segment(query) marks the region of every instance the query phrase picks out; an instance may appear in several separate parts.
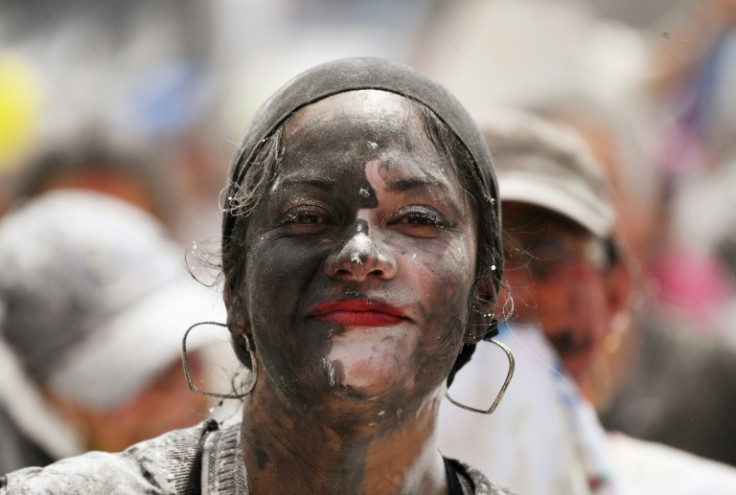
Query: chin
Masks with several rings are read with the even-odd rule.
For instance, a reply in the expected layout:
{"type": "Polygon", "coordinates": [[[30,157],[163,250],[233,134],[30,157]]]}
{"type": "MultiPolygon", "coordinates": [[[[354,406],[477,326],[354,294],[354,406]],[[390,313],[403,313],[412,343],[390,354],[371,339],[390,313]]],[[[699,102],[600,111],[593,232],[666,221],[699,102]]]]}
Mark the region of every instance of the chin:
{"type": "Polygon", "coordinates": [[[329,362],[325,368],[329,393],[337,398],[354,402],[374,402],[389,403],[398,400],[407,400],[413,378],[406,375],[406,367],[402,367],[395,360],[383,361],[373,356],[355,360],[338,360],[329,362]]]}
{"type": "Polygon", "coordinates": [[[564,364],[569,374],[580,387],[585,386],[591,379],[591,373],[592,363],[585,359],[576,358],[564,364]]]}
{"type": "Polygon", "coordinates": [[[341,369],[339,376],[332,375],[334,379],[330,381],[330,385],[336,390],[347,397],[355,399],[369,399],[379,397],[390,393],[398,388],[403,380],[399,374],[401,370],[394,366],[387,367],[383,366],[376,366],[375,360],[368,360],[350,363],[340,362],[335,364],[334,369],[341,369]]]}
{"type": "Polygon", "coordinates": [[[404,334],[393,331],[387,336],[385,332],[354,330],[338,339],[334,339],[331,349],[323,361],[323,365],[330,388],[342,391],[349,391],[349,395],[368,398],[389,393],[409,381],[413,362],[411,357],[416,346],[413,338],[407,338],[404,334]]]}

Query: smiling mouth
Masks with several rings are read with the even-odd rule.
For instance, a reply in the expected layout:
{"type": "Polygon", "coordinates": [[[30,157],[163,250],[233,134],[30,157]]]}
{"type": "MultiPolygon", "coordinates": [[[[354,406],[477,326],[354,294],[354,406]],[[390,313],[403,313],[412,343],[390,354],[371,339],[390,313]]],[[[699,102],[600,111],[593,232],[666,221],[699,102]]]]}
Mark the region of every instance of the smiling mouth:
{"type": "Polygon", "coordinates": [[[342,325],[347,327],[351,326],[370,327],[380,327],[400,324],[409,318],[398,308],[381,302],[370,300],[342,300],[340,301],[330,301],[319,305],[310,313],[310,317],[314,319],[342,325]]]}
{"type": "Polygon", "coordinates": [[[592,347],[592,339],[589,337],[576,337],[570,330],[557,335],[549,337],[551,342],[561,357],[568,357],[580,355],[588,352],[592,347]]]}

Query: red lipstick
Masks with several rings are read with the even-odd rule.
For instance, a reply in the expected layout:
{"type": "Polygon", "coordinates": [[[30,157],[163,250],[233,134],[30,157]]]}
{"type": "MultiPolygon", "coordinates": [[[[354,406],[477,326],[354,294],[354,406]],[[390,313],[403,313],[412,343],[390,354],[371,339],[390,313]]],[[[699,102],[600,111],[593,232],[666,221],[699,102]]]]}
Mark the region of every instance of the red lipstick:
{"type": "Polygon", "coordinates": [[[393,306],[381,302],[370,300],[337,300],[323,303],[317,306],[310,314],[312,318],[345,326],[377,327],[395,325],[404,322],[407,318],[403,311],[393,306]]]}

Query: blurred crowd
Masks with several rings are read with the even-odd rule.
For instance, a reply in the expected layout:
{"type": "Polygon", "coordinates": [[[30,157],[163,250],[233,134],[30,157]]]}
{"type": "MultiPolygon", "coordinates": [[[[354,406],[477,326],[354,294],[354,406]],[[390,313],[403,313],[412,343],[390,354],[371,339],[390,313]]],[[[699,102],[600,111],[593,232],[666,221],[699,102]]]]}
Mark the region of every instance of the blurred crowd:
{"type": "MultiPolygon", "coordinates": [[[[516,462],[537,466],[525,471],[496,452],[491,456],[502,469],[491,476],[514,489],[520,472],[536,472],[547,488],[527,484],[529,493],[698,493],[646,490],[647,483],[672,489],[672,475],[691,461],[714,471],[736,469],[736,91],[736,0],[619,1],[575,0],[176,0],[36,1],[0,0],[0,10],[0,356],[0,473],[94,448],[114,450],[169,429],[202,420],[212,405],[186,390],[178,355],[180,336],[197,321],[225,321],[217,280],[209,276],[217,254],[221,192],[232,152],[257,103],[293,74],[320,62],[352,55],[376,55],[411,64],[448,87],[481,122],[491,122],[511,107],[575,134],[606,182],[592,193],[611,209],[602,231],[570,217],[615,248],[617,301],[609,300],[605,319],[588,362],[571,364],[564,353],[574,342],[546,331],[547,314],[515,322],[532,304],[510,275],[503,338],[518,356],[521,377],[497,411],[499,418],[488,443],[515,449],[516,462]],[[543,454],[558,444],[581,456],[583,484],[555,485],[550,471],[571,466],[543,454]],[[641,466],[664,451],[681,455],[657,476],[658,464],[641,466]],[[606,492],[605,481],[619,471],[632,479],[632,492],[613,482],[606,492]],[[553,415],[532,414],[559,402],[566,404],[553,415]],[[571,430],[551,431],[551,421],[575,423],[571,430]],[[525,411],[526,437],[511,411],[525,411]],[[536,324],[549,339],[541,341],[526,329],[536,324]],[[536,446],[528,454],[515,438],[536,446]],[[531,393],[538,402],[523,402],[531,393]]],[[[212,348],[227,340],[225,335],[192,343],[196,380],[227,388],[230,368],[212,348]]],[[[478,437],[484,425],[466,435],[449,427],[448,439],[478,437]]],[[[558,156],[555,151],[533,144],[534,154],[558,156]]]]}

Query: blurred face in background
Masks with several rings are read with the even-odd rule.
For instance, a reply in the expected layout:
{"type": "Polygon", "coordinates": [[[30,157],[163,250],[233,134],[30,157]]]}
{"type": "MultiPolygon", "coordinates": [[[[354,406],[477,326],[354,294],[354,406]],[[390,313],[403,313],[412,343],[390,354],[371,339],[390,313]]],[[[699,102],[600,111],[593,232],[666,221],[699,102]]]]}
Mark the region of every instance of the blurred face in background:
{"type": "Polygon", "coordinates": [[[559,355],[566,369],[581,387],[589,380],[595,360],[625,298],[615,281],[610,256],[606,243],[569,219],[545,209],[527,204],[510,202],[503,204],[503,216],[505,247],[506,276],[515,311],[512,320],[536,325],[542,330],[559,355]]]}
{"type": "MultiPolygon", "coordinates": [[[[206,417],[209,403],[206,396],[193,393],[187,386],[181,362],[177,361],[159,375],[141,394],[125,404],[112,411],[100,413],[99,422],[91,438],[94,448],[110,451],[118,451],[143,440],[155,437],[171,430],[192,426],[206,417]]],[[[206,381],[205,361],[202,356],[195,352],[189,356],[190,371],[193,381],[198,385],[206,381]]]]}
{"type": "MultiPolygon", "coordinates": [[[[140,394],[121,405],[109,410],[98,410],[78,404],[47,390],[47,397],[59,412],[83,434],[87,449],[114,452],[120,451],[140,441],[155,437],[171,430],[192,426],[206,417],[209,405],[208,398],[202,395],[193,393],[187,386],[181,362],[177,360],[155,377],[140,394]]],[[[190,370],[194,383],[200,386],[206,382],[205,357],[197,352],[191,352],[189,358],[190,370]]]]}

